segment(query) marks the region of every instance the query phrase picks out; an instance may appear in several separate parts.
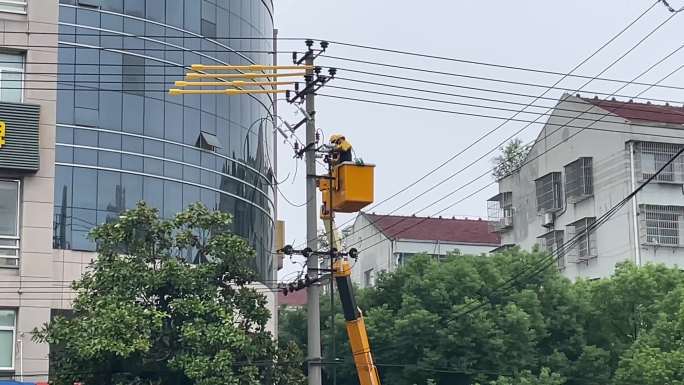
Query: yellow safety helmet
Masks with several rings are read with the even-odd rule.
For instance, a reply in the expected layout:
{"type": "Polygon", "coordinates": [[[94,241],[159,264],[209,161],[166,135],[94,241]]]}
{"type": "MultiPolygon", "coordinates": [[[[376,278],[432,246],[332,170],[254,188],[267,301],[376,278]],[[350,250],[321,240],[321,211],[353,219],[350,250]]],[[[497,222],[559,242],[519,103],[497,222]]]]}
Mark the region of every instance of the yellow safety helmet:
{"type": "Polygon", "coordinates": [[[345,137],[343,135],[339,134],[332,134],[330,137],[330,141],[331,143],[335,143],[341,140],[345,139],[345,137]]]}

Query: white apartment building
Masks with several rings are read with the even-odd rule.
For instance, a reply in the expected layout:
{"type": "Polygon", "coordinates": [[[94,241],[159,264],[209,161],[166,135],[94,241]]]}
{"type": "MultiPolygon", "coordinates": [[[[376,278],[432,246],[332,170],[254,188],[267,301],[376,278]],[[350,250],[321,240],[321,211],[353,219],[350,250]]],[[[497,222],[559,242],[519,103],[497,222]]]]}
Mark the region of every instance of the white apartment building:
{"type": "Polygon", "coordinates": [[[426,254],[439,257],[456,252],[463,254],[477,255],[487,253],[500,246],[499,234],[491,233],[490,222],[480,219],[432,218],[409,216],[378,215],[361,212],[351,227],[345,231],[344,243],[347,248],[354,247],[361,253],[352,271],[352,280],[361,287],[373,286],[378,273],[393,271],[417,254],[426,254]]]}
{"type": "MultiPolygon", "coordinates": [[[[559,101],[532,147],[522,167],[515,173],[499,180],[499,193],[488,201],[489,216],[501,238],[503,246],[517,245],[526,250],[538,245],[549,251],[553,251],[582,231],[651,176],[684,146],[684,107],[582,97],[565,94],[559,101]]],[[[569,278],[598,278],[610,275],[618,262],[632,261],[640,265],[651,262],[684,266],[684,157],[679,157],[638,194],[636,198],[595,231],[578,239],[578,244],[557,257],[557,267],[569,278]]]]}

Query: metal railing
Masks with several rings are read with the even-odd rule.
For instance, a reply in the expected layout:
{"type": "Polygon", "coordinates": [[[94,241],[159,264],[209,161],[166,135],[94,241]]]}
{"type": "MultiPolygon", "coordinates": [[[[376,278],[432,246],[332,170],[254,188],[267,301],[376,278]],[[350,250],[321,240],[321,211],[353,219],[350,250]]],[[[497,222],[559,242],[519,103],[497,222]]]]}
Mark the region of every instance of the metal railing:
{"type": "Polygon", "coordinates": [[[680,206],[654,205],[649,205],[645,204],[640,206],[640,232],[641,243],[647,245],[678,247],[684,246],[684,242],[681,236],[681,228],[684,224],[684,207],[680,206]]]}

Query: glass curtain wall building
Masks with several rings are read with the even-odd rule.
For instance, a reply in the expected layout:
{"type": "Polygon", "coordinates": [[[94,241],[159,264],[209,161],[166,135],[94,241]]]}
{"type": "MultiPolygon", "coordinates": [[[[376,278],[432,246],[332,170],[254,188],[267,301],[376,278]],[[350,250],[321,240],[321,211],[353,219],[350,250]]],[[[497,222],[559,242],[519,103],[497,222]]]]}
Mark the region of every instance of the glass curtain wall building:
{"type": "Polygon", "coordinates": [[[272,250],[275,200],[273,184],[271,124],[268,119],[272,103],[268,95],[242,96],[202,95],[171,96],[166,92],[176,80],[181,80],[190,64],[251,64],[272,62],[273,9],[271,0],[59,0],[59,53],[53,248],[92,251],[95,245],[86,236],[93,226],[106,222],[142,199],[157,208],[164,217],[171,217],[191,203],[201,201],[208,207],[233,214],[235,232],[249,240],[257,252],[255,266],[264,281],[274,280],[272,250]]]}

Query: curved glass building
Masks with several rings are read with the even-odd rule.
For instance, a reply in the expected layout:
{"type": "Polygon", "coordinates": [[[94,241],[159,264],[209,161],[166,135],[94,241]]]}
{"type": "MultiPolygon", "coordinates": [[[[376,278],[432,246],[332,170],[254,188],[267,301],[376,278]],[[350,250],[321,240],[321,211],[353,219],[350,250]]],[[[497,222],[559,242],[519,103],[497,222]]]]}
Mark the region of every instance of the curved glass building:
{"type": "Polygon", "coordinates": [[[88,230],[143,200],[158,208],[164,217],[171,217],[189,204],[200,201],[210,208],[233,214],[235,232],[249,240],[257,252],[255,265],[265,283],[274,280],[272,250],[275,200],[273,184],[271,124],[267,121],[272,104],[270,96],[225,96],[217,95],[169,96],[166,91],[181,78],[190,64],[248,64],[272,62],[273,9],[271,0],[59,0],[59,52],[53,247],[59,249],[94,251],[94,245],[87,237],[88,230]]]}

